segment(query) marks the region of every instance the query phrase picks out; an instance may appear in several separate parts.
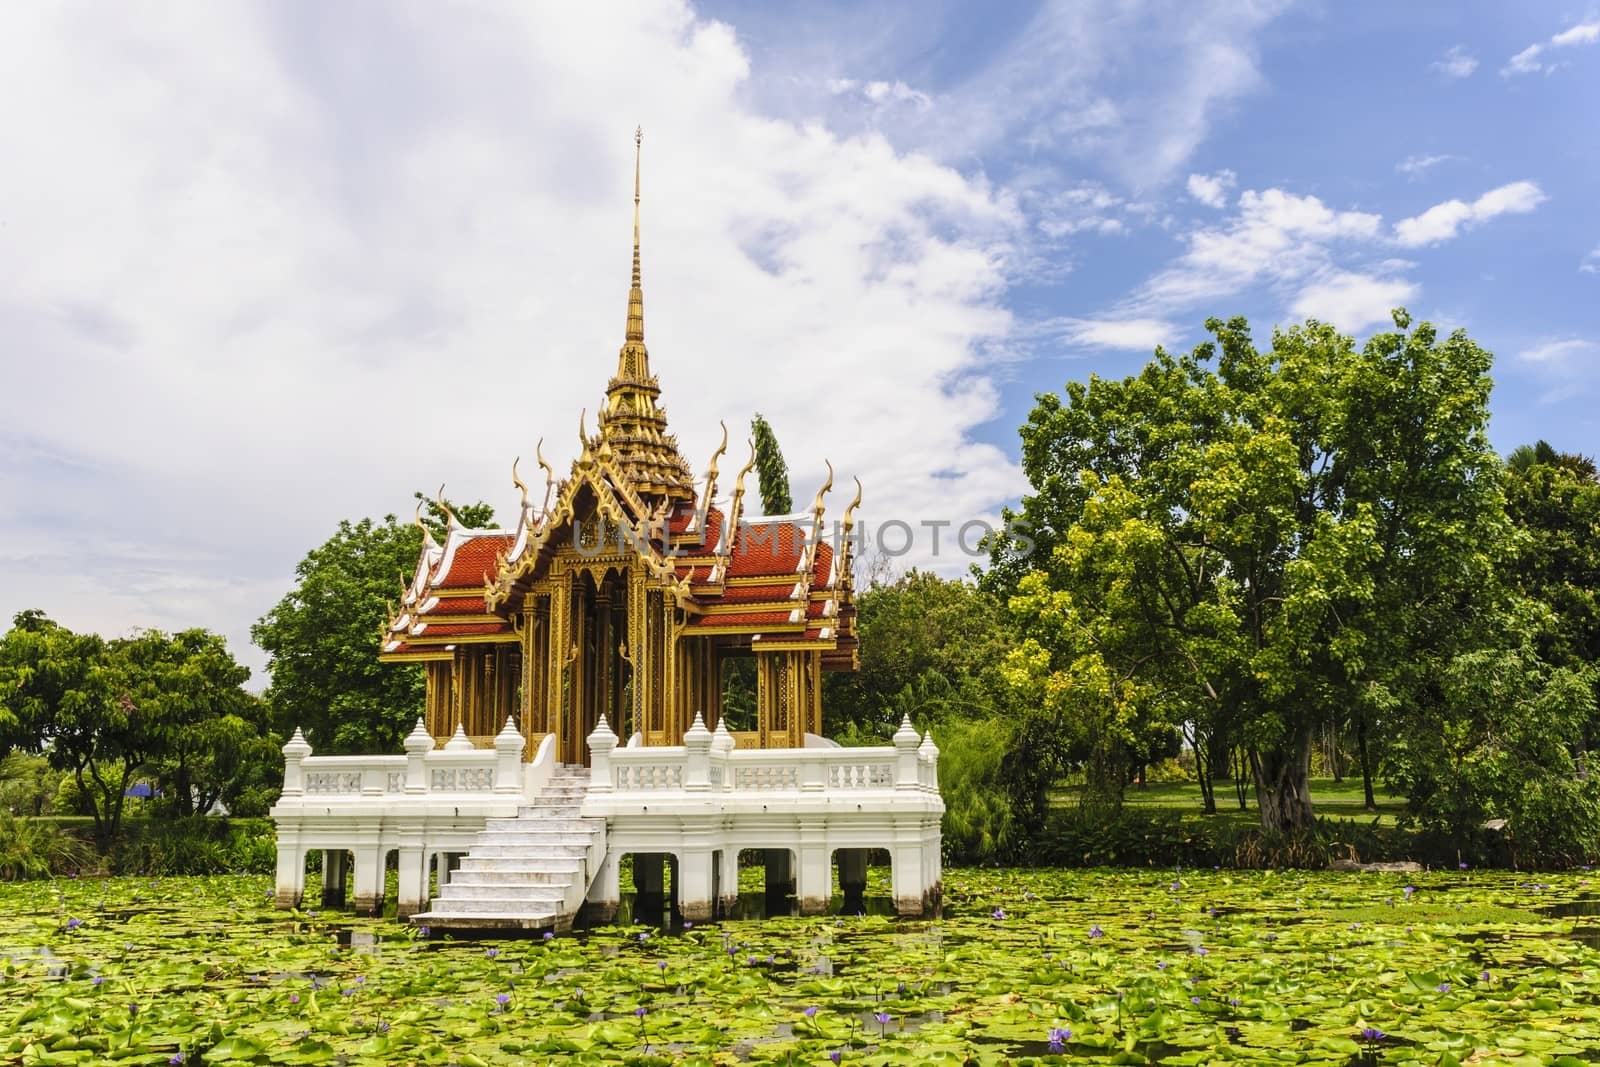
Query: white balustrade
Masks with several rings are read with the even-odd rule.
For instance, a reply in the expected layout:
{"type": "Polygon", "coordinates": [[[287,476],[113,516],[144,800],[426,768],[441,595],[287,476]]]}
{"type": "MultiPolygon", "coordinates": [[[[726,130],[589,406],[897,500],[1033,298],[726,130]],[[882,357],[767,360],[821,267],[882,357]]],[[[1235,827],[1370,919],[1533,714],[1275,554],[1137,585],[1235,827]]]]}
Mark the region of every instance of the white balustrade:
{"type": "MultiPolygon", "coordinates": [[[[494,792],[506,768],[516,769],[521,756],[521,738],[509,733],[497,738],[497,749],[479,749],[450,744],[439,750],[420,728],[406,739],[406,756],[315,756],[299,730],[285,747],[285,797],[349,798],[409,794],[477,794],[494,792]]],[[[508,780],[512,791],[520,791],[521,784],[514,772],[508,780]]]]}

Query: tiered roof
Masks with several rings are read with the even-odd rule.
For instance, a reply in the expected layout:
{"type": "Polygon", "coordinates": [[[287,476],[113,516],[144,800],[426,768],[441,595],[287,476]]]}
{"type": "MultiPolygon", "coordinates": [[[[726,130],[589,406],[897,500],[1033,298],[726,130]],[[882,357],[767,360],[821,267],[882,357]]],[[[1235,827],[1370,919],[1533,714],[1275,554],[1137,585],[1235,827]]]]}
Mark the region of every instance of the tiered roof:
{"type": "Polygon", "coordinates": [[[690,618],[689,632],[725,635],[758,649],[818,649],[829,669],[854,669],[856,661],[850,542],[861,487],[840,522],[838,548],[823,522],[825,497],[832,487],[832,468],[810,511],[789,516],[753,518],[744,513],[744,481],[754,465],[754,446],[725,507],[717,498],[718,463],[727,450],[727,429],[699,487],[668,428],[644,340],[639,235],[639,178],[636,158],[633,258],[625,338],[601,413],[598,433],[591,436],[580,426],[581,453],[559,486],[540,454],[547,481],[544,506],[534,509],[513,464],[513,480],[523,492],[521,515],[515,530],[467,530],[453,526],[443,548],[428,540],[406,600],[386,634],[383,659],[439,658],[447,639],[505,641],[512,632],[507,621],[563,544],[574,544],[574,530],[599,518],[613,549],[622,530],[658,588],[667,589],[690,618]]]}
{"type": "Polygon", "coordinates": [[[514,640],[510,624],[503,616],[490,611],[485,602],[485,587],[498,559],[513,543],[513,534],[502,530],[463,529],[450,515],[445,544],[441,547],[418,519],[424,535],[424,545],[414,577],[405,589],[400,606],[386,626],[379,659],[406,662],[451,658],[458,644],[514,640]]]}

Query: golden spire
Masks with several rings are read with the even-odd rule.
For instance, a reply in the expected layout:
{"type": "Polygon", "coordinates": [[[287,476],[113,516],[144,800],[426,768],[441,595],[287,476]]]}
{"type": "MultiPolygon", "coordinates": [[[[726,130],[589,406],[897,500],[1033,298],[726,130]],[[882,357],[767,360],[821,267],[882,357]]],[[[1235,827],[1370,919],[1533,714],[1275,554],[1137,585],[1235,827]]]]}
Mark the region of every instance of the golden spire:
{"type": "Polygon", "coordinates": [[[636,129],[633,254],[625,340],[618,355],[617,372],[608,384],[606,402],[600,413],[599,433],[595,441],[596,451],[614,456],[628,482],[641,496],[688,500],[694,495],[694,478],[688,464],[677,451],[676,441],[667,430],[665,411],[659,404],[660,386],[650,371],[648,353],[644,342],[640,239],[642,129],[636,129]]]}
{"type": "Polygon", "coordinates": [[[640,159],[642,151],[642,127],[636,127],[635,141],[636,153],[633,232],[632,270],[625,338],[628,342],[644,342],[640,244],[640,159]]]}

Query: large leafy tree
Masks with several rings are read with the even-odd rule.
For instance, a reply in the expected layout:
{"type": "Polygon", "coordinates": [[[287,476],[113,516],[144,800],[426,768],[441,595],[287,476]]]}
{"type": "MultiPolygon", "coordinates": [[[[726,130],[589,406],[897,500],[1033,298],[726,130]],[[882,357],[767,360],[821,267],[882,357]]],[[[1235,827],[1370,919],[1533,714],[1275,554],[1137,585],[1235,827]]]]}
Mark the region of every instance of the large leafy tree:
{"type": "Polygon", "coordinates": [[[146,760],[167,814],[181,816],[206,814],[220,801],[234,814],[262,814],[282,770],[277,738],[271,733],[266,702],[242,688],[251,671],[235,661],[220,635],[193,628],[170,636],[155,630],[142,631],[117,646],[117,653],[126,662],[129,694],[144,716],[153,718],[154,739],[146,760]]]}
{"type": "Polygon", "coordinates": [[[263,737],[259,702],[241,688],[250,673],[234,661],[220,636],[196,629],[171,637],[154,630],[107,642],[94,634],[76,634],[37,611],[21,612],[0,642],[0,702],[9,744],[44,755],[53,767],[71,774],[94,819],[96,844],[104,851],[117,836],[123,819],[126,789],[136,771],[148,765],[156,768],[173,804],[181,792],[177,813],[189,814],[228,794],[229,784],[239,777],[247,754],[260,767],[273,756],[270,739],[263,737]]]}
{"type": "Polygon", "coordinates": [[[1273,334],[1271,348],[1257,349],[1243,319],[1207,321],[1213,340],[1180,357],[1161,350],[1138,376],[1069,384],[1065,396],[1042,395],[1023,432],[1023,463],[1034,489],[1021,509],[1038,547],[1030,558],[997,543],[989,583],[1009,593],[1030,637],[1009,661],[1014,683],[1072,733],[1101,747],[1089,764],[1092,785],[1114,791],[1118,770],[1148,732],[1179,723],[1193,727],[1197,751],[1210,749],[1211,734],[1226,730],[1246,760],[1265,828],[1295,830],[1314,818],[1308,786],[1312,737],[1317,727],[1355,712],[1370,733],[1424,681],[1420,664],[1439,662],[1457,650],[1476,619],[1473,594],[1491,579],[1506,526],[1495,457],[1486,440],[1489,355],[1461,332],[1443,340],[1397,311],[1396,331],[1377,334],[1363,348],[1319,322],[1273,334]]]}
{"type": "Polygon", "coordinates": [[[780,515],[789,513],[794,509],[788,467],[771,424],[758,412],[752,419],[752,429],[758,485],[764,515],[780,515]]]}
{"type": "MultiPolygon", "coordinates": [[[[376,655],[389,607],[414,574],[423,544],[422,531],[414,524],[389,515],[382,520],[342,521],[332,537],[301,560],[296,569],[296,586],[252,628],[253,640],[268,653],[272,681],[266,695],[280,732],[302,727],[319,751],[329,753],[396,751],[423,703],[425,682],[419,667],[380,664],[376,655]]],[[[481,527],[493,523],[492,507],[479,503],[451,509],[464,526],[481,527]]],[[[429,505],[428,516],[438,540],[444,536],[439,505],[429,505]]]]}

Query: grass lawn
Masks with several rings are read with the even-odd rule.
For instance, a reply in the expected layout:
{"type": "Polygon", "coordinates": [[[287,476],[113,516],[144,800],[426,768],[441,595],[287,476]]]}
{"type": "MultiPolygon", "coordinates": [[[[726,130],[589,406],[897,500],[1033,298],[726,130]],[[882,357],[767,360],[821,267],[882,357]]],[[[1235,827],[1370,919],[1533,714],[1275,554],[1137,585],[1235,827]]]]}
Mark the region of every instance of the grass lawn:
{"type": "MultiPolygon", "coordinates": [[[[1125,803],[1131,806],[1171,809],[1196,820],[1221,820],[1256,826],[1259,816],[1252,792],[1247,795],[1247,807],[1241,811],[1232,782],[1218,783],[1215,793],[1218,811],[1215,816],[1205,816],[1201,809],[1201,792],[1197,782],[1155,783],[1144,787],[1130,786],[1125,793],[1125,803]]],[[[1365,809],[1360,777],[1348,777],[1340,781],[1321,778],[1312,779],[1311,785],[1314,808],[1319,816],[1358,820],[1369,824],[1375,817],[1380,825],[1392,826],[1404,807],[1404,799],[1375,787],[1378,810],[1374,812],[1365,809]]],[[[1076,804],[1077,788],[1067,787],[1052,795],[1053,802],[1059,805],[1076,804]]]]}

